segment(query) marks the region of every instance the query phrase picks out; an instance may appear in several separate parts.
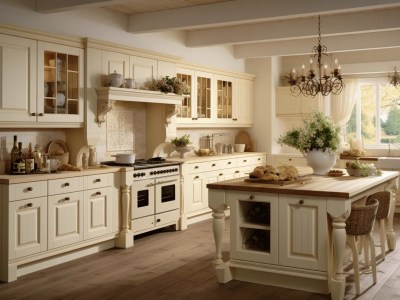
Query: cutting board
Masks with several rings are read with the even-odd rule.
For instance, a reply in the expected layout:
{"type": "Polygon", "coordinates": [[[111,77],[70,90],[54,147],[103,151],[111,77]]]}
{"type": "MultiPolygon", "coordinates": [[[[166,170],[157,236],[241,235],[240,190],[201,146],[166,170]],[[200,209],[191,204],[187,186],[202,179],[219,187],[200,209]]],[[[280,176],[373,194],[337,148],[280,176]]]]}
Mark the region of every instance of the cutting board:
{"type": "Polygon", "coordinates": [[[281,180],[267,180],[255,178],[247,178],[243,180],[246,182],[256,183],[269,184],[284,185],[288,185],[296,183],[303,183],[309,180],[311,180],[311,177],[307,177],[299,177],[295,180],[291,181],[281,180]]]}
{"type": "Polygon", "coordinates": [[[251,141],[251,139],[249,135],[246,131],[241,131],[236,135],[235,140],[235,144],[246,144],[244,152],[251,152],[253,151],[251,141]]]}

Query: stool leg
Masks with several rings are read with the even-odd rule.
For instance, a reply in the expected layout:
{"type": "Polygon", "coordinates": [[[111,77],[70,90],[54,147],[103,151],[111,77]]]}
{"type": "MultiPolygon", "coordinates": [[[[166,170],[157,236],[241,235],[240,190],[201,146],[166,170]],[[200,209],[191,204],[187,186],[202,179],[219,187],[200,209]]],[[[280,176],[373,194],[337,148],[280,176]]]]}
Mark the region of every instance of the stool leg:
{"type": "Polygon", "coordinates": [[[354,280],[356,292],[357,295],[361,294],[360,293],[360,283],[359,264],[359,259],[357,246],[356,237],[354,236],[350,236],[349,240],[348,240],[350,248],[351,248],[353,261],[354,276],[354,280]]]}
{"type": "Polygon", "coordinates": [[[370,263],[369,255],[370,257],[369,248],[369,242],[366,236],[362,236],[363,242],[362,246],[364,247],[364,255],[365,267],[369,269],[370,263]]]}
{"type": "Polygon", "coordinates": [[[385,260],[385,248],[387,240],[386,235],[385,223],[384,219],[382,219],[379,221],[380,237],[380,241],[381,255],[383,260],[385,260]]]}
{"type": "Polygon", "coordinates": [[[375,252],[375,247],[374,242],[370,234],[369,234],[366,236],[368,244],[370,245],[371,257],[372,274],[373,278],[373,283],[375,284],[377,281],[376,265],[375,252]]]}

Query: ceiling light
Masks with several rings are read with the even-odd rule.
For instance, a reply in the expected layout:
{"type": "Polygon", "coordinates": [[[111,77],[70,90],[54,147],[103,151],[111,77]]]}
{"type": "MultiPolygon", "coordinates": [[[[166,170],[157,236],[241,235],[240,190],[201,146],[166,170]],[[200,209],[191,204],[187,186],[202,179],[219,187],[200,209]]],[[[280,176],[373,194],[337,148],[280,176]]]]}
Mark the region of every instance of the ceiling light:
{"type": "Polygon", "coordinates": [[[328,56],[326,46],[321,44],[320,20],[320,16],[318,16],[318,45],[313,47],[312,50],[315,54],[310,59],[310,69],[306,72],[304,63],[302,66],[302,74],[297,77],[296,69],[292,69],[287,77],[289,83],[291,87],[291,93],[296,96],[302,94],[305,96],[310,96],[314,97],[319,93],[325,96],[329,95],[331,93],[336,95],[340,94],[343,89],[344,85],[340,71],[340,67],[337,60],[335,60],[335,65],[333,69],[321,61],[322,55],[328,56]],[[317,57],[316,71],[314,68],[313,61],[313,57],[317,57]]]}

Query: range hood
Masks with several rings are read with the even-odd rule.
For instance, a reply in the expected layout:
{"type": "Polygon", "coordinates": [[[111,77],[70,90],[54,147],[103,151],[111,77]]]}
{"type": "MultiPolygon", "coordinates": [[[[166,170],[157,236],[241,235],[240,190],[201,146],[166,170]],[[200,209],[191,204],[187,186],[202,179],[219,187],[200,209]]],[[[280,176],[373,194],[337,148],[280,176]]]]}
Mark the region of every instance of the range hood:
{"type": "Polygon", "coordinates": [[[110,87],[104,87],[96,89],[97,97],[97,117],[99,125],[105,121],[105,117],[106,113],[113,109],[115,101],[142,102],[149,103],[162,104],[166,104],[172,107],[168,110],[175,112],[177,105],[181,105],[184,98],[184,96],[179,95],[172,93],[165,94],[161,92],[135,89],[131,89],[110,87]]]}

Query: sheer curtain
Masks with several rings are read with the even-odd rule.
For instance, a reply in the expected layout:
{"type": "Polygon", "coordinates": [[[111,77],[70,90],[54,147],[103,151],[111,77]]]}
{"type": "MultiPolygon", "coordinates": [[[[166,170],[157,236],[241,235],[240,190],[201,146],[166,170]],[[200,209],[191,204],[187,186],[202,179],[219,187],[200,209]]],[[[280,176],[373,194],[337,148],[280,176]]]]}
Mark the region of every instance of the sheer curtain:
{"type": "Polygon", "coordinates": [[[330,108],[331,118],[340,126],[341,130],[342,147],[344,146],[346,138],[346,125],[350,118],[354,106],[357,98],[359,96],[358,79],[349,78],[347,79],[343,79],[344,85],[343,91],[338,95],[331,95],[330,100],[330,108]]]}

